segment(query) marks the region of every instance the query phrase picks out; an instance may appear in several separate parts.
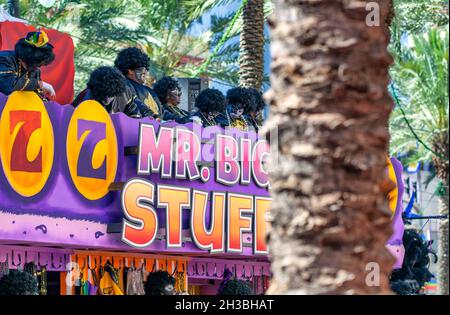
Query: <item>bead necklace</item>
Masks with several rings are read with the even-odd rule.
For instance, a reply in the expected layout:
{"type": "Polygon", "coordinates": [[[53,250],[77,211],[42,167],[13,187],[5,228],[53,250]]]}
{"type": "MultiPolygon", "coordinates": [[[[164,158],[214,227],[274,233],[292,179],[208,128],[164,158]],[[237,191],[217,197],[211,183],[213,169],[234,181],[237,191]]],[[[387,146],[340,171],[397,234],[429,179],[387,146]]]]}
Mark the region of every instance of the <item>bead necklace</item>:
{"type": "Polygon", "coordinates": [[[212,120],[208,119],[201,111],[199,112],[207,123],[207,126],[212,126],[216,125],[216,123],[214,119],[212,120]]]}
{"type": "Polygon", "coordinates": [[[181,117],[185,117],[186,116],[180,109],[179,110],[177,106],[172,106],[168,105],[169,110],[181,117]]]}

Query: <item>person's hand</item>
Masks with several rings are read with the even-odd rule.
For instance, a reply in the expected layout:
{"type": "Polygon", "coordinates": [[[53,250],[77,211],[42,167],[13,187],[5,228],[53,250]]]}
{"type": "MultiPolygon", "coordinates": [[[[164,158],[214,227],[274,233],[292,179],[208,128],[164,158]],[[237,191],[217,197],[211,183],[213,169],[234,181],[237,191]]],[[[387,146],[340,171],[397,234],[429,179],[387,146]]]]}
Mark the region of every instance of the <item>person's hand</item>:
{"type": "Polygon", "coordinates": [[[47,94],[52,97],[55,97],[56,95],[55,91],[52,85],[46,82],[42,81],[42,88],[46,93],[47,94]]]}

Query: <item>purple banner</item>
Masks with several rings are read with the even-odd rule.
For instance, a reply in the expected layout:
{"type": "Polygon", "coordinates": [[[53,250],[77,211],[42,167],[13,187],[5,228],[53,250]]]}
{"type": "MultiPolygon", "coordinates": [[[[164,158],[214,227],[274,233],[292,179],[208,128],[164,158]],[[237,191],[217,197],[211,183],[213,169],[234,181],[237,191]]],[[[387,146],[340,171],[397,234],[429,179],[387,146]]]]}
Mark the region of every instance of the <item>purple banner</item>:
{"type": "MultiPolygon", "coordinates": [[[[121,113],[110,115],[117,143],[117,156],[112,158],[103,156],[98,151],[105,147],[108,152],[113,152],[105,145],[105,138],[110,136],[111,126],[106,122],[92,120],[76,116],[75,109],[71,106],[50,102],[45,104],[45,110],[40,110],[43,114],[47,113],[53,130],[53,152],[45,146],[50,144],[42,135],[41,129],[48,128],[43,125],[28,133],[29,139],[24,140],[27,159],[31,161],[39,161],[35,158],[41,153],[45,172],[45,165],[52,165],[48,177],[43,179],[44,185],[36,194],[20,187],[20,181],[27,181],[27,172],[19,173],[13,170],[5,171],[5,166],[10,159],[3,156],[10,152],[15,152],[14,143],[10,145],[2,138],[2,157],[3,166],[0,170],[0,241],[7,242],[18,241],[77,246],[91,246],[110,249],[132,249],[121,243],[119,235],[106,233],[107,224],[122,223],[121,190],[107,192],[103,198],[95,199],[101,192],[95,192],[96,186],[94,180],[104,180],[111,172],[110,168],[116,157],[117,167],[113,183],[124,183],[131,178],[138,177],[155,183],[201,190],[207,192],[228,192],[259,196],[269,196],[268,190],[259,186],[252,180],[244,184],[227,185],[215,182],[215,164],[207,165],[211,175],[205,182],[201,178],[194,180],[176,179],[175,176],[163,179],[159,174],[137,175],[137,154],[125,154],[125,147],[137,147],[139,143],[139,130],[141,122],[152,125],[157,132],[163,126],[169,128],[180,126],[174,123],[159,124],[156,120],[148,118],[138,120],[130,118],[121,113]],[[83,194],[83,187],[91,187],[92,195],[83,194]],[[71,131],[73,123],[78,123],[72,138],[71,131]],[[74,145],[67,145],[69,139],[74,139],[74,145]],[[73,147],[77,154],[70,153],[73,147]],[[53,160],[45,158],[52,155],[53,160]],[[34,154],[38,149],[43,152],[34,154]],[[36,148],[40,143],[42,148],[36,148]]],[[[26,112],[28,101],[33,106],[39,107],[38,101],[28,94],[15,93],[8,98],[0,93],[0,113],[2,113],[2,124],[12,125],[10,118],[16,107],[24,106],[22,110],[26,112]]],[[[222,128],[210,127],[206,132],[202,132],[202,161],[204,153],[215,149],[213,143],[217,132],[224,132],[222,128]]],[[[25,124],[5,129],[8,141],[16,142],[27,121],[25,116],[25,124]]],[[[184,231],[190,229],[190,209],[184,209],[182,217],[182,224],[184,231]]],[[[235,138],[245,137],[255,143],[258,138],[256,134],[235,131],[235,138]]],[[[157,209],[159,228],[163,230],[165,226],[165,209],[157,209]]],[[[186,244],[186,248],[172,251],[201,251],[186,244]]],[[[208,225],[210,223],[211,209],[208,203],[206,216],[208,225]]],[[[158,241],[148,250],[164,249],[158,241]]],[[[185,124],[185,128],[192,129],[192,124],[185,124]]],[[[243,252],[250,254],[249,248],[243,252]]]]}

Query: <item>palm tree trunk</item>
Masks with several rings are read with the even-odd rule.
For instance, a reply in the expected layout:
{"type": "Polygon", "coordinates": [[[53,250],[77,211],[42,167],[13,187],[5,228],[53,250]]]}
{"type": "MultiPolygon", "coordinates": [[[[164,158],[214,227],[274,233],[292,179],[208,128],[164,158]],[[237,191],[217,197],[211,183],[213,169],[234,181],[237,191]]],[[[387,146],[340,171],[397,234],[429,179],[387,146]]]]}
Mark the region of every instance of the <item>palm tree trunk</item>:
{"type": "Polygon", "coordinates": [[[260,90],[262,85],[264,72],[264,0],[248,0],[248,1],[243,10],[243,27],[240,39],[240,50],[239,65],[240,85],[244,87],[251,87],[260,90]]]}
{"type": "Polygon", "coordinates": [[[389,66],[392,60],[387,51],[389,33],[384,21],[388,14],[390,1],[379,1],[381,26],[369,27],[366,23],[366,1],[346,0],[306,0],[300,1],[276,0],[273,14],[270,19],[272,63],[271,90],[267,95],[271,108],[270,118],[265,127],[266,132],[277,129],[279,144],[271,140],[272,149],[277,149],[279,158],[271,163],[270,176],[272,197],[270,231],[268,243],[272,262],[273,279],[268,294],[390,294],[388,277],[394,260],[384,247],[391,234],[390,217],[382,185],[386,178],[386,158],[389,137],[387,128],[392,102],[387,91],[389,66]]]}
{"type": "Polygon", "coordinates": [[[448,131],[435,136],[433,148],[435,152],[439,153],[440,157],[435,156],[433,159],[437,174],[442,183],[443,189],[440,193],[440,210],[439,208],[440,215],[446,215],[447,219],[441,219],[439,223],[438,239],[438,275],[437,279],[439,291],[439,294],[444,295],[449,295],[449,255],[448,251],[449,247],[449,217],[448,219],[449,211],[449,153],[448,149],[449,145],[449,138],[448,131]]]}
{"type": "Polygon", "coordinates": [[[449,234],[449,221],[448,217],[449,211],[449,203],[448,188],[446,196],[441,196],[440,201],[440,215],[447,215],[447,219],[441,219],[439,223],[439,227],[438,260],[438,276],[439,294],[444,295],[449,295],[449,266],[448,262],[449,234]]]}

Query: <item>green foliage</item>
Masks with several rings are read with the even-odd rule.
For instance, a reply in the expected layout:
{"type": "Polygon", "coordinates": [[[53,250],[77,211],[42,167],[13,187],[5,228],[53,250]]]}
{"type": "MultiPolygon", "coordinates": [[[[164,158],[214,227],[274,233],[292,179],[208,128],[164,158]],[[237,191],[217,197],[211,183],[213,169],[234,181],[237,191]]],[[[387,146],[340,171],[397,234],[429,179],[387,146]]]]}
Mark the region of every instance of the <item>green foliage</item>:
{"type": "MultiPolygon", "coordinates": [[[[239,74],[237,62],[239,55],[239,36],[244,26],[241,13],[236,17],[237,12],[231,12],[224,16],[211,16],[211,46],[216,48],[211,57],[210,55],[211,60],[207,60],[206,71],[200,70],[206,74],[212,77],[218,78],[233,85],[238,85],[239,81],[239,74]]],[[[228,5],[232,3],[241,5],[236,6],[239,8],[244,4],[243,1],[231,0],[182,0],[183,5],[187,11],[195,16],[199,16],[200,11],[206,12],[212,8],[228,5]]],[[[264,0],[264,17],[266,18],[273,12],[273,3],[269,0],[264,0]]],[[[264,84],[269,86],[269,79],[266,75],[264,78],[264,84]]],[[[192,73],[197,76],[198,69],[192,73]]],[[[265,38],[265,42],[269,42],[269,38],[265,38]]]]}
{"type": "Polygon", "coordinates": [[[449,21],[448,12],[448,1],[438,0],[394,0],[394,9],[396,14],[395,19],[396,25],[403,31],[411,33],[420,33],[434,27],[446,25],[449,21]]]}
{"type": "Polygon", "coordinates": [[[38,284],[36,279],[32,275],[27,272],[20,271],[16,270],[10,270],[8,275],[3,276],[0,280],[0,295],[38,295],[38,284]]]}
{"type": "MultiPolygon", "coordinates": [[[[224,30],[217,27],[203,33],[193,35],[189,34],[190,28],[196,23],[201,21],[202,15],[216,6],[226,4],[233,1],[209,1],[191,0],[191,7],[183,1],[173,0],[110,0],[106,1],[90,0],[58,0],[51,9],[46,9],[35,0],[21,0],[22,16],[36,26],[42,26],[54,28],[71,35],[75,45],[75,65],[76,69],[75,86],[76,92],[84,88],[90,73],[94,68],[103,65],[112,65],[118,50],[128,46],[138,46],[145,50],[152,60],[150,72],[155,79],[159,78],[165,75],[184,77],[191,77],[195,75],[199,66],[206,60],[211,50],[217,43],[217,38],[221,37],[224,30]],[[183,60],[184,56],[190,56],[190,61],[183,60]]],[[[222,50],[212,59],[209,67],[205,70],[204,75],[231,83],[238,82],[236,46],[232,46],[222,50]]],[[[230,18],[225,18],[221,21],[223,26],[228,25],[230,18]]],[[[239,30],[233,30],[234,37],[238,34],[239,30]]]]}
{"type": "Polygon", "coordinates": [[[392,82],[390,88],[396,105],[390,119],[391,141],[391,154],[408,154],[406,162],[430,161],[434,153],[432,149],[435,136],[448,131],[448,1],[436,0],[394,0],[395,16],[391,25],[391,38],[390,51],[394,58],[394,63],[390,71],[392,82]]]}
{"type": "Polygon", "coordinates": [[[410,162],[425,161],[431,161],[433,141],[436,135],[448,131],[448,69],[449,47],[449,34],[447,28],[435,28],[424,34],[412,36],[412,46],[408,49],[403,49],[401,54],[394,55],[395,62],[391,69],[393,96],[396,101],[396,106],[390,118],[391,130],[391,154],[411,152],[410,162]]]}
{"type": "Polygon", "coordinates": [[[78,91],[84,88],[90,73],[95,68],[102,65],[112,65],[117,51],[121,48],[138,42],[143,38],[151,37],[154,32],[144,27],[142,11],[145,11],[138,1],[115,0],[111,1],[81,0],[58,0],[51,9],[46,9],[36,0],[22,1],[23,11],[23,17],[30,21],[34,25],[54,28],[71,35],[75,45],[75,65],[76,69],[75,88],[78,91]]]}

